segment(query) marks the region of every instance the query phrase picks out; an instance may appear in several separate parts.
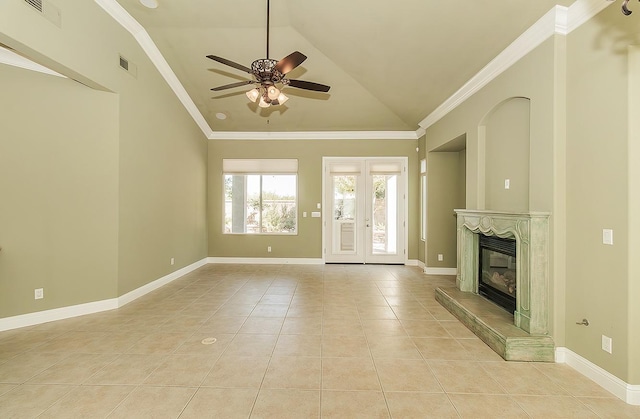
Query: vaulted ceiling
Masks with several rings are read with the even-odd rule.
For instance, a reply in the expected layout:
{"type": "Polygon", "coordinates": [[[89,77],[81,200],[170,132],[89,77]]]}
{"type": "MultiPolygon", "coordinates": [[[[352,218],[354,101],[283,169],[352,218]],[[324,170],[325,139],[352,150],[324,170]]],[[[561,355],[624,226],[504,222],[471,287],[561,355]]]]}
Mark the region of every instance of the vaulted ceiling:
{"type": "Polygon", "coordinates": [[[213,131],[263,132],[268,131],[416,131],[419,123],[525,31],[556,5],[569,6],[576,0],[403,0],[399,1],[367,0],[270,0],[270,58],[279,59],[298,50],[309,58],[288,74],[290,78],[316,82],[332,86],[328,94],[286,87],[284,91],[291,99],[285,104],[263,109],[248,100],[245,94],[251,85],[213,93],[210,88],[248,79],[249,74],[206,58],[210,54],[220,56],[248,67],[257,58],[266,58],[266,0],[158,0],[159,8],[147,9],[137,0],[118,0],[121,6],[144,27],[213,131]],[[226,114],[226,120],[217,119],[216,113],[226,114]]]}

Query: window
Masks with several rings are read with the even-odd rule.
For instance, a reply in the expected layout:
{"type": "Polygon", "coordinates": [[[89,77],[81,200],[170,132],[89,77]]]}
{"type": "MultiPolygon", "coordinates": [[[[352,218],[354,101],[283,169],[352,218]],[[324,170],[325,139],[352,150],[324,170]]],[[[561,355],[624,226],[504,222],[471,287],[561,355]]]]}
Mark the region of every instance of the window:
{"type": "Polygon", "coordinates": [[[297,234],[297,159],[257,159],[251,160],[223,159],[224,195],[224,234],[297,234]]]}
{"type": "Polygon", "coordinates": [[[421,240],[426,241],[427,221],[427,182],[426,163],[426,159],[420,160],[420,177],[421,199],[420,201],[421,205],[420,214],[421,230],[421,240]]]}

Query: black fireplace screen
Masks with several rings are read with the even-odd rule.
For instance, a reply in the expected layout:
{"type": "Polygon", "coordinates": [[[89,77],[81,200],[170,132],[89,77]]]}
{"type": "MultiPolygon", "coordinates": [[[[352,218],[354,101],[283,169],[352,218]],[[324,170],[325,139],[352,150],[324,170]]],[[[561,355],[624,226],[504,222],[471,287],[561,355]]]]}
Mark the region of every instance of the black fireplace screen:
{"type": "Polygon", "coordinates": [[[515,311],[516,301],[516,241],[513,239],[480,235],[479,240],[479,283],[478,290],[479,293],[512,313],[515,311]]]}

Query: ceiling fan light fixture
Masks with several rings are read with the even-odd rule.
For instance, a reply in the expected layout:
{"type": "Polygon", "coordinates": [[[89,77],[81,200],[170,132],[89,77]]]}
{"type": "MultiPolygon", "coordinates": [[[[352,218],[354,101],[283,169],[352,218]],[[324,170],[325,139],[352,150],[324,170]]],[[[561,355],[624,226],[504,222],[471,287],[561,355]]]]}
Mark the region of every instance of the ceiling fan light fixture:
{"type": "Polygon", "coordinates": [[[281,105],[285,103],[289,98],[287,96],[282,93],[280,93],[277,99],[278,103],[281,105]]]}
{"type": "Polygon", "coordinates": [[[267,89],[267,94],[269,98],[269,99],[274,100],[278,99],[278,98],[281,93],[279,89],[274,85],[270,85],[267,89]]]}
{"type": "Polygon", "coordinates": [[[268,108],[270,105],[270,103],[265,100],[265,96],[261,96],[260,99],[259,104],[258,102],[259,107],[264,108],[268,108]]]}
{"type": "Polygon", "coordinates": [[[247,92],[246,91],[246,95],[250,101],[255,103],[258,98],[259,96],[260,98],[260,93],[258,89],[256,88],[255,88],[251,90],[247,92]]]}

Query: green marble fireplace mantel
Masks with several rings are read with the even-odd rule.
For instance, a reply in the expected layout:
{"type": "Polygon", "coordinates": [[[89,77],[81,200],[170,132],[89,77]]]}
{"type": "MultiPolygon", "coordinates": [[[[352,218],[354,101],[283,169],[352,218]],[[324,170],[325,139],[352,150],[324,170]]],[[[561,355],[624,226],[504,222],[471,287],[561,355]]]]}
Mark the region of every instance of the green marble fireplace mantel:
{"type": "Polygon", "coordinates": [[[516,239],[516,309],[514,313],[514,324],[530,334],[547,334],[549,321],[549,213],[511,213],[480,210],[455,210],[457,217],[457,237],[458,241],[457,254],[457,272],[456,283],[460,291],[478,293],[478,234],[508,238],[516,239]]]}
{"type": "MultiPolygon", "coordinates": [[[[538,212],[516,213],[466,209],[454,210],[457,216],[457,266],[456,287],[463,294],[478,296],[478,282],[479,234],[516,239],[516,308],[513,314],[512,328],[507,330],[519,329],[523,333],[517,333],[519,341],[524,342],[525,350],[527,345],[537,341],[542,342],[544,357],[523,355],[523,360],[540,360],[549,361],[553,353],[553,342],[549,334],[549,223],[550,213],[538,212]]],[[[495,334],[493,328],[477,321],[479,313],[463,313],[459,309],[465,305],[455,303],[444,305],[461,320],[477,319],[466,325],[481,338],[495,334]]],[[[442,292],[436,298],[443,304],[445,295],[449,299],[456,293],[442,292]]],[[[495,349],[496,344],[484,341],[495,349]]],[[[504,340],[508,342],[508,336],[503,336],[504,340]]]]}

